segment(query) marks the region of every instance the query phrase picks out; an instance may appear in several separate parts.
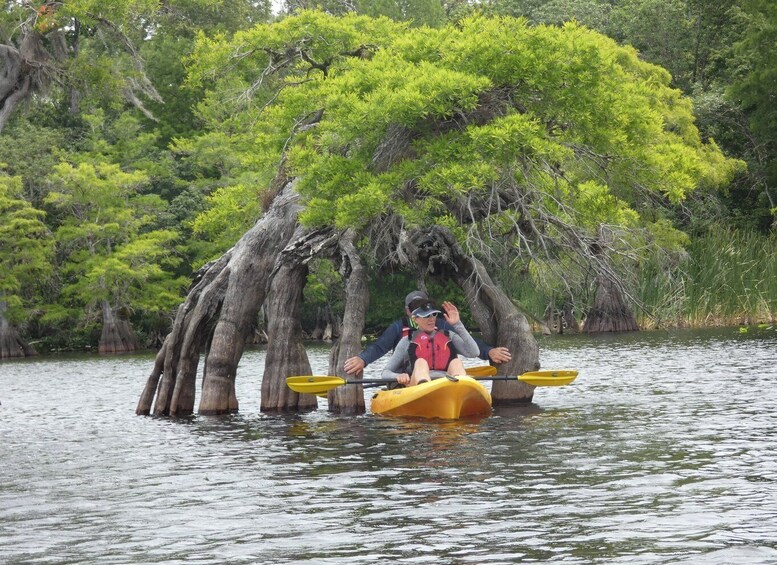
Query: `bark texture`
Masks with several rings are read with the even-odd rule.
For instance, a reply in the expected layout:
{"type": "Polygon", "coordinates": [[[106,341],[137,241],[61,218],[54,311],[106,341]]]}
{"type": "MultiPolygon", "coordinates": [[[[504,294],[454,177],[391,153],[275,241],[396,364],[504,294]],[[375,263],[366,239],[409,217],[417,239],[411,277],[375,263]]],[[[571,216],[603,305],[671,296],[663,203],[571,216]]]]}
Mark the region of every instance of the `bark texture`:
{"type": "Polygon", "coordinates": [[[46,82],[43,72],[48,56],[41,46],[41,35],[31,30],[23,38],[19,47],[9,44],[0,44],[0,133],[4,129],[19,104],[32,94],[34,90],[46,82]]]}
{"type": "Polygon", "coordinates": [[[140,349],[140,344],[131,327],[128,321],[121,318],[107,302],[103,302],[102,306],[103,324],[101,335],[98,344],[98,351],[102,354],[114,354],[131,352],[140,349]]]}
{"type": "MultiPolygon", "coordinates": [[[[425,265],[428,274],[436,277],[451,278],[464,290],[471,311],[481,331],[484,340],[494,345],[507,347],[512,353],[511,361],[497,366],[500,375],[517,375],[527,371],[539,369],[539,349],[528,322],[500,287],[493,281],[482,263],[464,252],[450,232],[440,226],[425,230],[421,230],[411,234],[407,241],[406,255],[420,265],[425,265]]],[[[534,387],[517,381],[495,381],[492,390],[492,398],[495,405],[532,402],[534,387]]]]}
{"type": "Polygon", "coordinates": [[[307,262],[326,249],[333,248],[337,239],[330,230],[313,231],[297,228],[291,243],[280,255],[273,275],[269,293],[265,305],[268,321],[268,338],[261,396],[261,408],[263,412],[316,410],[318,403],[317,396],[293,392],[286,386],[285,379],[289,376],[311,374],[311,368],[304,345],[301,318],[303,292],[308,272],[307,262]]]}
{"type": "Polygon", "coordinates": [[[589,333],[638,331],[639,327],[633,312],[626,302],[624,295],[620,287],[607,275],[602,274],[597,277],[597,288],[593,306],[587,315],[582,331],[589,333]]]}
{"type": "Polygon", "coordinates": [[[584,322],[583,331],[589,333],[632,331],[638,331],[639,327],[633,312],[626,301],[623,289],[618,285],[616,276],[611,272],[607,258],[607,251],[610,247],[610,237],[605,227],[600,227],[596,241],[591,247],[591,251],[598,269],[597,280],[597,287],[593,306],[588,313],[584,322]]]}
{"type": "Polygon", "coordinates": [[[195,380],[200,354],[206,353],[199,412],[203,414],[218,414],[236,411],[238,406],[234,385],[237,365],[269,288],[277,258],[295,233],[300,205],[292,181],[286,181],[267,212],[240,240],[235,246],[216,261],[203,267],[185,302],[180,306],[171,332],[167,337],[143,392],[136,410],[138,414],[185,415],[193,413],[195,398],[195,380]]]}
{"type": "MultiPolygon", "coordinates": [[[[355,245],[356,234],[351,230],[347,230],[340,240],[341,264],[340,272],[346,280],[344,321],[341,334],[331,350],[329,374],[346,377],[343,368],[345,360],[361,352],[361,338],[365,323],[367,309],[369,305],[368,276],[355,245]]],[[[360,386],[343,386],[330,390],[328,397],[329,411],[348,414],[360,414],[365,412],[364,389],[360,386]]]]}
{"type": "Polygon", "coordinates": [[[0,360],[14,358],[19,358],[38,355],[35,349],[25,342],[21,337],[16,327],[9,323],[5,316],[6,307],[5,303],[0,302],[0,360]]]}

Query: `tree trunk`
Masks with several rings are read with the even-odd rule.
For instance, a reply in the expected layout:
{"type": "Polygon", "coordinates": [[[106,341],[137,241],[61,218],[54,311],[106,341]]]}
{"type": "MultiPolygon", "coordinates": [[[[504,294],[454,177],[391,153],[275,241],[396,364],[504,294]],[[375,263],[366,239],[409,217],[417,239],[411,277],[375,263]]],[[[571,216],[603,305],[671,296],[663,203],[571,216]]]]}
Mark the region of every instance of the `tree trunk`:
{"type": "Polygon", "coordinates": [[[607,274],[602,274],[597,277],[597,289],[593,306],[586,317],[583,331],[589,333],[631,331],[638,331],[639,327],[632,311],[626,303],[622,290],[607,274]]]}
{"type": "Polygon", "coordinates": [[[586,316],[583,331],[589,333],[632,331],[638,331],[639,327],[632,311],[626,302],[623,290],[617,283],[617,279],[610,271],[607,260],[606,252],[609,247],[610,236],[604,226],[600,226],[597,240],[590,248],[598,266],[597,287],[593,306],[586,316]]]}
{"type": "Polygon", "coordinates": [[[42,46],[42,37],[37,31],[30,31],[24,35],[18,50],[13,44],[0,44],[0,134],[9,121],[15,109],[36,90],[40,90],[46,82],[46,64],[49,58],[42,46]]]}
{"type": "MultiPolygon", "coordinates": [[[[340,244],[342,263],[340,271],[346,279],[346,301],[341,334],[330,352],[330,361],[329,374],[345,377],[343,369],[345,360],[361,352],[361,341],[369,300],[368,279],[366,269],[362,263],[355,245],[356,234],[351,230],[347,230],[341,239],[340,244]]],[[[340,386],[328,392],[329,411],[347,414],[361,414],[365,412],[364,392],[361,385],[340,386]]]]}
{"type": "Polygon", "coordinates": [[[319,305],[316,312],[316,318],[315,327],[311,334],[311,339],[316,340],[321,340],[323,336],[322,321],[323,316],[322,313],[322,309],[319,305]]]}
{"type": "Polygon", "coordinates": [[[555,301],[552,297],[546,308],[542,325],[542,331],[543,335],[551,335],[555,329],[561,334],[561,324],[559,319],[558,327],[556,326],[557,312],[555,306],[555,301]]]}
{"type": "Polygon", "coordinates": [[[98,350],[100,354],[115,354],[131,352],[140,349],[139,343],[128,321],[119,317],[107,301],[103,301],[102,307],[103,323],[101,335],[98,344],[98,350]]]}
{"type": "Polygon", "coordinates": [[[565,333],[571,334],[575,334],[579,332],[579,325],[574,313],[574,306],[572,301],[566,300],[562,308],[561,327],[565,333]]]}
{"type": "Polygon", "coordinates": [[[307,263],[311,258],[336,242],[336,237],[328,230],[314,232],[299,228],[292,239],[292,244],[281,253],[265,304],[268,318],[268,340],[264,374],[262,382],[261,408],[262,412],[311,410],[317,408],[318,402],[316,396],[294,392],[286,386],[285,379],[289,376],[311,374],[311,367],[304,347],[301,314],[304,288],[308,272],[307,263]]]}
{"type": "MultiPolygon", "coordinates": [[[[430,229],[416,232],[409,237],[410,248],[406,254],[427,268],[427,272],[432,275],[453,278],[464,291],[470,308],[485,341],[496,346],[506,346],[512,353],[511,361],[498,365],[499,375],[512,376],[540,368],[538,345],[532,333],[530,324],[505,293],[492,279],[480,261],[464,253],[450,232],[439,226],[430,229]]],[[[492,398],[495,405],[531,402],[535,387],[516,381],[495,381],[492,388],[492,398]]]]}
{"type": "Polygon", "coordinates": [[[16,327],[9,323],[5,316],[7,309],[7,303],[0,301],[0,359],[19,358],[37,355],[37,352],[21,338],[16,327]]]}
{"type": "MultiPolygon", "coordinates": [[[[520,313],[509,298],[499,286],[495,284],[480,261],[470,258],[472,269],[470,274],[465,275],[466,269],[462,270],[458,280],[459,285],[464,289],[470,307],[486,342],[494,345],[507,347],[512,352],[512,359],[508,362],[497,365],[499,375],[512,376],[540,368],[538,344],[524,315],[520,313]]],[[[500,405],[532,402],[534,387],[520,381],[494,381],[491,392],[494,405],[500,405]]]]}
{"type": "Polygon", "coordinates": [[[179,309],[171,332],[165,339],[163,364],[158,357],[136,410],[139,415],[151,413],[152,390],[157,390],[153,410],[154,415],[184,415],[193,413],[195,393],[195,378],[201,352],[205,352],[205,366],[199,412],[205,414],[217,414],[235,411],[238,407],[234,386],[236,368],[243,351],[244,344],[267,292],[277,257],[295,233],[300,205],[292,182],[286,181],[267,212],[241,239],[236,245],[219,259],[201,270],[200,277],[179,309]]]}

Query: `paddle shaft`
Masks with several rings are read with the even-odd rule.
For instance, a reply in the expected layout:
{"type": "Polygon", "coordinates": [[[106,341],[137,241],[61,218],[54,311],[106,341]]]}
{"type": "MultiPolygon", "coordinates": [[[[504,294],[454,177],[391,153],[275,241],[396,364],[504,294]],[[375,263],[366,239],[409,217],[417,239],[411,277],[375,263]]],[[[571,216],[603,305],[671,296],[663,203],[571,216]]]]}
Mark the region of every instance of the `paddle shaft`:
{"type": "Polygon", "coordinates": [[[394,383],[397,383],[397,381],[394,377],[390,379],[383,379],[365,380],[353,379],[345,380],[342,385],[356,384],[361,385],[365,387],[372,387],[386,385],[394,383]]]}
{"type": "MultiPolygon", "coordinates": [[[[492,366],[480,366],[476,367],[470,367],[466,368],[467,374],[479,380],[489,380],[484,378],[484,377],[495,374],[496,368],[492,366]]],[[[362,386],[369,387],[379,386],[387,384],[396,383],[396,379],[373,379],[367,380],[351,379],[347,379],[341,385],[356,384],[361,384],[362,386]]]]}
{"type": "MultiPolygon", "coordinates": [[[[395,378],[373,379],[366,380],[356,379],[345,379],[335,376],[291,376],[286,379],[287,386],[296,392],[314,394],[323,394],[335,387],[347,385],[360,385],[364,387],[373,387],[392,384],[397,382],[395,378]]],[[[504,376],[480,377],[476,380],[505,381],[522,381],[534,386],[559,386],[568,384],[574,380],[577,375],[577,371],[565,370],[553,371],[531,371],[518,376],[504,376]]]]}
{"type": "MultiPolygon", "coordinates": [[[[356,384],[368,387],[380,386],[395,383],[398,381],[394,378],[390,378],[388,379],[372,379],[366,380],[352,379],[348,379],[343,382],[342,385],[356,384]]],[[[513,381],[520,380],[515,376],[499,376],[497,377],[477,377],[476,380],[481,381],[513,381]]]]}

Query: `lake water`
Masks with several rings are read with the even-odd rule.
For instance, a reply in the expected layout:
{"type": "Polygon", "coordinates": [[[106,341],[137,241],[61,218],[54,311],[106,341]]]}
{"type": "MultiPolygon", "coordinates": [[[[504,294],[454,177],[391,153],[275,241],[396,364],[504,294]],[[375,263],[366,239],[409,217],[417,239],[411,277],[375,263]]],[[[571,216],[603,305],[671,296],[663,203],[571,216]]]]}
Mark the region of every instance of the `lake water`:
{"type": "MultiPolygon", "coordinates": [[[[134,416],[134,409],[154,360],[152,354],[120,357],[76,356],[51,357],[0,363],[0,564],[281,563],[586,563],[777,563],[777,329],[678,331],[595,337],[554,337],[540,339],[542,368],[577,368],[581,375],[569,387],[537,388],[533,405],[496,409],[492,417],[456,422],[337,416],[321,410],[298,415],[263,415],[259,411],[263,351],[247,351],[238,370],[239,415],[175,420],[134,416]]],[[[327,348],[310,349],[314,373],[326,374],[327,348]]]]}

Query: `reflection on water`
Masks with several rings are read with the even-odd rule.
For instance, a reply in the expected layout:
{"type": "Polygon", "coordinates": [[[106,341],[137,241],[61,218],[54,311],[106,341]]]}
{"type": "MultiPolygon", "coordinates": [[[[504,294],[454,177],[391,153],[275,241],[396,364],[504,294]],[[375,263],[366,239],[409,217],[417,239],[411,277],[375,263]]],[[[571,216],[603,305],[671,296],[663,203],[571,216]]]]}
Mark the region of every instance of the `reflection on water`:
{"type": "MultiPolygon", "coordinates": [[[[568,387],[537,389],[534,405],[495,408],[493,416],[450,423],[362,416],[341,417],[322,410],[298,415],[265,415],[258,413],[263,352],[249,351],[240,363],[238,386],[241,414],[222,418],[196,416],[177,420],[134,417],[134,408],[152,364],[152,355],[111,358],[72,356],[0,364],[0,563],[497,563],[538,562],[595,563],[777,563],[777,468],[774,390],[777,383],[777,330],[739,334],[735,329],[715,332],[678,332],[541,339],[543,367],[580,369],[578,380],[568,387]]],[[[326,372],[326,349],[311,351],[314,372],[326,372]]]]}

